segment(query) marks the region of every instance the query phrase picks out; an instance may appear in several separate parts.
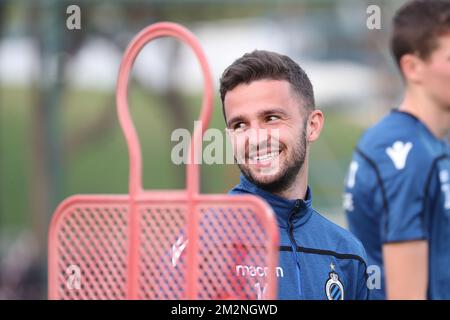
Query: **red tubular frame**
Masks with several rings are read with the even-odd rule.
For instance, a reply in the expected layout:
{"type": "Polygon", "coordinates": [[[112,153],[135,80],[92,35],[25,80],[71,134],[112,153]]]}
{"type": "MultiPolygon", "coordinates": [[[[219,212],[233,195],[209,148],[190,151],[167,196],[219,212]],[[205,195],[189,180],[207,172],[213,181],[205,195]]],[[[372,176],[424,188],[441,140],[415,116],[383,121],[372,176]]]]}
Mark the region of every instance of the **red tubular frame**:
{"type": "MultiPolygon", "coordinates": [[[[187,286],[188,298],[193,299],[197,296],[196,291],[197,273],[195,253],[198,247],[198,214],[194,208],[196,203],[195,199],[199,192],[199,167],[195,160],[196,151],[201,150],[201,142],[204,131],[208,126],[212,114],[213,92],[212,78],[207,60],[201,47],[195,36],[187,29],[177,24],[168,22],[162,22],[151,25],[140,32],[132,41],[126,50],[119,71],[116,94],[118,117],[128,146],[130,167],[129,176],[130,210],[131,214],[130,221],[130,256],[129,261],[131,270],[137,270],[138,256],[138,231],[139,225],[136,212],[136,197],[143,192],[142,183],[142,160],[141,149],[137,133],[133,124],[129,110],[127,96],[130,71],[137,56],[141,50],[148,42],[161,37],[174,37],[186,44],[193,50],[200,64],[204,79],[204,91],[201,111],[199,119],[203,125],[195,128],[189,151],[189,160],[187,166],[186,183],[188,207],[188,232],[187,236],[189,243],[187,250],[188,269],[195,272],[189,272],[186,280],[187,286]]],[[[136,281],[137,274],[131,272],[129,279],[129,292],[131,292],[131,298],[136,298],[137,294],[136,281]]]]}
{"type": "Polygon", "coordinates": [[[177,24],[168,22],[162,22],[151,25],[140,32],[132,41],[125,52],[119,71],[116,96],[118,117],[128,146],[130,165],[129,192],[132,196],[142,192],[142,163],[141,148],[139,142],[138,136],[132,121],[128,106],[127,96],[129,75],[135,59],[143,47],[149,42],[157,38],[164,37],[173,37],[178,39],[189,46],[194,52],[200,64],[204,79],[204,91],[201,111],[199,119],[202,123],[202,128],[197,127],[194,133],[194,137],[191,143],[190,158],[191,160],[187,166],[187,179],[186,183],[188,192],[192,195],[199,193],[199,170],[198,165],[194,161],[194,154],[193,149],[194,141],[200,141],[206,127],[208,127],[212,112],[213,94],[213,87],[211,73],[204,53],[199,43],[193,34],[185,28],[177,24]]]}

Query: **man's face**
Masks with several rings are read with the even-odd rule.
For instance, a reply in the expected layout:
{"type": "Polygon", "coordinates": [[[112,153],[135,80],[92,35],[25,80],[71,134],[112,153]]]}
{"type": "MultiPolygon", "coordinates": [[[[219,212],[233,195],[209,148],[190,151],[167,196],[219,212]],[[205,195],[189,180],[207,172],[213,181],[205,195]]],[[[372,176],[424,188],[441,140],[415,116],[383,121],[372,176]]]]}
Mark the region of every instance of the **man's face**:
{"type": "Polygon", "coordinates": [[[439,106],[443,106],[448,110],[450,110],[450,35],[446,35],[439,38],[438,47],[433,51],[428,59],[423,64],[422,83],[427,93],[439,106]]]}
{"type": "Polygon", "coordinates": [[[306,112],[301,105],[300,99],[293,92],[289,83],[283,80],[260,80],[245,84],[241,84],[226,93],[224,101],[226,119],[235,153],[237,155],[239,168],[245,177],[260,187],[272,192],[279,192],[285,190],[292,185],[304,163],[306,156],[306,127],[307,119],[306,112]]]}

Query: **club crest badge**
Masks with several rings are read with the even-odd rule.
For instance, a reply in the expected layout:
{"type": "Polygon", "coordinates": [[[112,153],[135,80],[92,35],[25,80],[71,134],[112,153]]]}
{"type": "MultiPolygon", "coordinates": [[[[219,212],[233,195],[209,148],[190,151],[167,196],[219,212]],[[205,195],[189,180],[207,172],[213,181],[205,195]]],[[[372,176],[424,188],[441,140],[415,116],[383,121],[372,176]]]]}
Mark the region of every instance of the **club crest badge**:
{"type": "Polygon", "coordinates": [[[340,282],[338,274],[335,271],[335,266],[332,264],[330,264],[331,271],[329,274],[329,278],[326,283],[325,288],[326,293],[328,300],[344,300],[344,288],[341,282],[340,282]]]}

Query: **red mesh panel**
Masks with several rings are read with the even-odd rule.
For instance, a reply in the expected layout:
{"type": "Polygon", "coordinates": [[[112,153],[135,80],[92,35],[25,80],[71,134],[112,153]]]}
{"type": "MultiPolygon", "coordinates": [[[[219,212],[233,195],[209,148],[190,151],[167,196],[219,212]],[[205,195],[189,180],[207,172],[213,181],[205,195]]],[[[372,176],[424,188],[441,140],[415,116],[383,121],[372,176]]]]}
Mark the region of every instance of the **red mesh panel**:
{"type": "Polygon", "coordinates": [[[127,271],[128,220],[127,216],[128,206],[124,204],[100,204],[92,205],[81,201],[62,210],[53,234],[55,241],[50,246],[50,254],[55,255],[53,260],[55,272],[49,276],[56,277],[57,297],[61,299],[122,299],[127,297],[126,283],[127,271]],[[75,284],[79,281],[79,287],[75,284]]]}
{"type": "Polygon", "coordinates": [[[266,276],[250,275],[248,271],[258,268],[259,272],[269,267],[271,255],[271,237],[265,229],[261,216],[255,213],[257,209],[252,203],[244,202],[231,204],[224,202],[223,203],[205,204],[199,205],[201,214],[199,235],[200,239],[199,258],[199,267],[200,271],[199,282],[199,299],[256,299],[261,298],[262,290],[267,284],[266,276]]]}
{"type": "MultiPolygon", "coordinates": [[[[49,277],[49,294],[52,299],[121,299],[134,297],[128,286],[131,281],[137,281],[137,299],[187,299],[186,275],[187,269],[186,254],[189,244],[186,233],[187,205],[179,199],[160,201],[151,201],[137,206],[138,229],[130,229],[129,201],[108,201],[99,196],[79,196],[67,201],[55,214],[50,234],[49,253],[50,272],[49,277]],[[133,280],[129,254],[130,245],[135,246],[138,252],[137,277],[133,280]],[[131,244],[130,232],[138,232],[137,242],[131,244]],[[78,276],[79,288],[72,280],[78,276]],[[79,275],[71,270],[78,267],[79,275]]],[[[243,200],[236,196],[211,196],[201,196],[195,210],[200,214],[198,239],[199,247],[195,258],[199,276],[195,288],[197,299],[275,299],[274,281],[268,293],[268,278],[275,267],[277,248],[273,240],[274,230],[266,227],[270,222],[261,207],[260,201],[247,197],[243,200]]]]}
{"type": "Polygon", "coordinates": [[[186,236],[183,230],[186,228],[185,222],[186,208],[181,205],[177,206],[159,203],[151,205],[141,206],[139,211],[140,215],[139,278],[139,288],[138,299],[186,299],[184,288],[186,266],[180,256],[185,252],[186,240],[186,236]]]}

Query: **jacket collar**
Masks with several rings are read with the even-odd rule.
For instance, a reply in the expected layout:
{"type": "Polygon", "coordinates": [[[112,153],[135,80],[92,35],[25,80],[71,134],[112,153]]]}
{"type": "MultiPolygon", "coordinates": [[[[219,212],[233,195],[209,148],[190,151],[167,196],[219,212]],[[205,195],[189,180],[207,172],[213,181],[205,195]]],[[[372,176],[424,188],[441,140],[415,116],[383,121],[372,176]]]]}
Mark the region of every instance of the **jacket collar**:
{"type": "Polygon", "coordinates": [[[276,216],[279,226],[287,229],[288,228],[290,220],[295,228],[305,223],[311,215],[312,211],[312,199],[311,190],[308,185],[305,199],[286,199],[260,188],[251,182],[244,176],[241,173],[240,179],[240,183],[231,190],[230,191],[231,194],[248,193],[258,196],[267,202],[272,208],[276,214],[276,216]]]}

